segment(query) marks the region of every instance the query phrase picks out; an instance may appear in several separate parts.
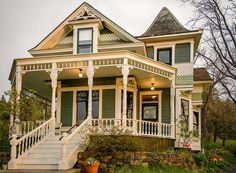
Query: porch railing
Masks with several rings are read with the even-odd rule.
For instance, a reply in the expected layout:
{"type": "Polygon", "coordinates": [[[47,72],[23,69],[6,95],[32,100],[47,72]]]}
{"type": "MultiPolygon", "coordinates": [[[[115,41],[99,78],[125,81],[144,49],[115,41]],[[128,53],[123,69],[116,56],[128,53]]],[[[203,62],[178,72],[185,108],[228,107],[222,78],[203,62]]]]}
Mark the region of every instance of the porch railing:
{"type": "Polygon", "coordinates": [[[10,142],[11,146],[11,161],[13,161],[18,158],[22,156],[23,154],[27,152],[33,147],[44,139],[48,136],[53,134],[55,129],[55,120],[54,118],[50,118],[50,119],[34,129],[23,136],[21,138],[17,139],[17,135],[13,134],[10,142]]]}
{"type": "Polygon", "coordinates": [[[122,127],[132,133],[132,135],[146,136],[150,136],[163,137],[163,138],[167,137],[172,138],[173,136],[172,134],[173,128],[172,124],[170,124],[155,122],[139,120],[127,119],[125,124],[122,119],[92,119],[92,121],[91,125],[96,128],[97,132],[105,130],[104,129],[108,130],[113,128],[116,127],[122,127]]]}
{"type": "Polygon", "coordinates": [[[45,122],[46,121],[41,120],[39,121],[21,121],[20,124],[20,134],[18,135],[23,136],[25,135],[39,126],[45,122]]]}

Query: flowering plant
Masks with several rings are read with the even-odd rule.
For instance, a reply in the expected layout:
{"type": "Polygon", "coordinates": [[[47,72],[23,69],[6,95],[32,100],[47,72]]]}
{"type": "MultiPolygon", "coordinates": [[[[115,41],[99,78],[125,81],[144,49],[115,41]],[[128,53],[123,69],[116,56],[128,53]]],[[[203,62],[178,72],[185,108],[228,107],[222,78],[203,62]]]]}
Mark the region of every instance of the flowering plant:
{"type": "Polygon", "coordinates": [[[88,165],[95,164],[99,164],[99,162],[96,158],[92,157],[90,157],[85,160],[86,164],[90,164],[88,165]]]}

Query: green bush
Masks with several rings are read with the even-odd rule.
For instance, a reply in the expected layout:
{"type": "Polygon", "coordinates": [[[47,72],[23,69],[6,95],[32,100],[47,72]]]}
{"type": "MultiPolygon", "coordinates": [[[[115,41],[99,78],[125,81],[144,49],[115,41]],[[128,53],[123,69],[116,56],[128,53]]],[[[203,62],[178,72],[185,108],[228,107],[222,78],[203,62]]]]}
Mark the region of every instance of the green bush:
{"type": "Polygon", "coordinates": [[[92,132],[93,136],[90,137],[90,143],[87,149],[88,152],[92,153],[96,153],[100,152],[101,153],[125,151],[138,151],[142,150],[143,147],[132,137],[129,131],[122,129],[118,127],[115,127],[109,130],[105,129],[104,129],[99,132],[92,132]]]}

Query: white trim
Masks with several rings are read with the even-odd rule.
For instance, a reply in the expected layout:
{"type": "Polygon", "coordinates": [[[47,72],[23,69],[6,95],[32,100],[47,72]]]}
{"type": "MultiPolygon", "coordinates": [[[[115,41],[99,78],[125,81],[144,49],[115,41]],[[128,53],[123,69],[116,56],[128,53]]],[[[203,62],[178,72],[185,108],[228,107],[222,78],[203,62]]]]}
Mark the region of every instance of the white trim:
{"type": "Polygon", "coordinates": [[[142,96],[145,95],[158,95],[158,103],[157,101],[158,105],[158,122],[161,123],[162,123],[162,90],[159,90],[155,91],[140,91],[140,107],[138,108],[140,108],[139,112],[140,110],[139,115],[139,120],[142,120],[142,96]]]}
{"type": "Polygon", "coordinates": [[[76,114],[77,116],[77,93],[74,89],[73,94],[73,101],[72,106],[73,104],[72,111],[72,127],[75,123],[76,124],[77,119],[76,114]]]}
{"type": "Polygon", "coordinates": [[[200,30],[193,32],[183,33],[179,34],[175,34],[163,35],[159,36],[147,37],[136,37],[140,40],[151,39],[163,38],[167,37],[180,36],[185,36],[198,34],[202,34],[203,32],[203,31],[201,28],[200,30]]]}

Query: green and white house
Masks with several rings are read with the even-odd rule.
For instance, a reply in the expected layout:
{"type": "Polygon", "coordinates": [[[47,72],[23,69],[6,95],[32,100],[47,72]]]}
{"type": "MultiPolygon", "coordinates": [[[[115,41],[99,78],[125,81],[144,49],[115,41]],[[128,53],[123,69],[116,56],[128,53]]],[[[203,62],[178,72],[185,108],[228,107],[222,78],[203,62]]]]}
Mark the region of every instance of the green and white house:
{"type": "MultiPolygon", "coordinates": [[[[51,113],[49,118],[41,122],[41,125],[25,132],[22,128],[13,132],[11,140],[11,159],[8,165],[10,169],[68,169],[74,166],[77,159],[77,152],[85,150],[89,143],[90,128],[98,129],[119,127],[130,130],[130,134],[144,140],[152,141],[151,145],[155,145],[155,141],[165,141],[173,147],[184,147],[184,143],[180,136],[178,123],[180,114],[186,116],[189,130],[198,129],[199,135],[191,139],[188,147],[194,150],[200,150],[200,126],[202,97],[203,92],[211,81],[205,69],[193,69],[194,58],[203,30],[189,30],[183,27],[167,8],[163,8],[143,35],[134,37],[108,18],[87,3],[83,3],[36,46],[28,51],[33,57],[14,59],[9,79],[13,87],[19,95],[25,89],[34,89],[40,97],[50,103],[51,113]]],[[[20,118],[11,116],[11,126],[20,118]]]]}

